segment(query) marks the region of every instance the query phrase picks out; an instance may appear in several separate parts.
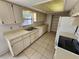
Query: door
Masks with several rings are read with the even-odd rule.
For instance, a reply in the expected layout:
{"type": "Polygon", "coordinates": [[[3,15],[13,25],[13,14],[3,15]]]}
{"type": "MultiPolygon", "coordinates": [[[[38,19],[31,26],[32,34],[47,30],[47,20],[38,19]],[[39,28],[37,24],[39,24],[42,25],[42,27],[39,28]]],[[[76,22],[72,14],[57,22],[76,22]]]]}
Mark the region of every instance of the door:
{"type": "Polygon", "coordinates": [[[52,31],[56,32],[57,30],[59,19],[59,17],[53,17],[52,21],[52,25],[51,30],[52,31]]]}

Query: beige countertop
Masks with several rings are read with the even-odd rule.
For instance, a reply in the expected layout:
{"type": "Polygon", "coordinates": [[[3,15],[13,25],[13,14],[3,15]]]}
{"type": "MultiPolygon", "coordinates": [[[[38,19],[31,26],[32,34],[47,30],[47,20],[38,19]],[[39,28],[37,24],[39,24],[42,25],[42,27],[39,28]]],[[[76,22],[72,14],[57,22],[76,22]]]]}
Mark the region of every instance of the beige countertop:
{"type": "Polygon", "coordinates": [[[79,55],[78,55],[66,50],[59,47],[56,47],[56,53],[55,51],[54,59],[79,59],[79,55]]]}
{"type": "Polygon", "coordinates": [[[61,34],[59,35],[66,37],[74,39],[77,39],[77,36],[72,33],[66,32],[61,32],[61,34]]]}
{"type": "MultiPolygon", "coordinates": [[[[20,29],[18,30],[6,32],[4,34],[5,39],[12,40],[18,37],[26,34],[31,33],[35,30],[37,29],[31,30],[33,31],[29,31],[22,29],[20,29]]],[[[45,25],[41,25],[41,26],[34,27],[38,29],[42,27],[42,26],[46,26],[45,25]]]]}
{"type": "Polygon", "coordinates": [[[31,32],[29,31],[27,31],[22,29],[20,30],[12,31],[4,33],[5,38],[9,40],[13,40],[13,39],[26,34],[31,32]]]}

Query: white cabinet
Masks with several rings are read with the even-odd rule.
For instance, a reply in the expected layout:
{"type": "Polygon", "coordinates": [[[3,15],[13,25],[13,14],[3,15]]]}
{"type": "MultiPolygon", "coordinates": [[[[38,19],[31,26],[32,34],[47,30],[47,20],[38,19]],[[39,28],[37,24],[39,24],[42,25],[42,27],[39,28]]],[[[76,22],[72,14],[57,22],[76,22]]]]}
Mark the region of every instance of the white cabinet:
{"type": "Polygon", "coordinates": [[[71,16],[75,16],[79,15],[79,3],[78,1],[72,10],[71,10],[70,14],[71,16]]]}
{"type": "Polygon", "coordinates": [[[45,33],[45,31],[46,33],[48,29],[48,25],[44,25],[36,27],[37,29],[38,27],[38,35],[39,37],[45,33]]]}
{"type": "Polygon", "coordinates": [[[31,43],[30,39],[30,35],[28,34],[27,34],[23,36],[24,44],[24,48],[27,48],[31,43]]]}
{"type": "Polygon", "coordinates": [[[18,42],[12,46],[13,53],[13,57],[14,56],[18,54],[24,50],[24,46],[23,45],[24,41],[22,40],[18,42]]]}
{"type": "Polygon", "coordinates": [[[74,17],[73,23],[71,23],[75,26],[79,26],[79,17],[74,17]]]}
{"type": "Polygon", "coordinates": [[[10,41],[10,46],[8,43],[10,51],[12,55],[12,56],[16,56],[17,55],[21,52],[31,44],[30,41],[30,35],[28,34],[24,34],[26,35],[23,35],[13,39],[14,40],[10,41]]]}
{"type": "Polygon", "coordinates": [[[22,16],[22,7],[15,5],[13,5],[13,9],[15,20],[16,20],[15,23],[22,23],[22,19],[23,21],[22,16]]]}
{"type": "Polygon", "coordinates": [[[42,13],[37,13],[37,22],[44,21],[46,20],[46,15],[42,13]]]}
{"type": "Polygon", "coordinates": [[[31,38],[30,36],[31,40],[31,44],[32,43],[37,40],[38,36],[39,38],[38,34],[39,34],[37,30],[34,30],[31,34],[31,38]]]}
{"type": "Polygon", "coordinates": [[[42,32],[40,33],[40,31],[39,31],[41,28],[40,29],[38,28],[38,29],[35,29],[31,31],[26,31],[26,30],[17,30],[17,31],[11,31],[11,32],[8,32],[5,34],[5,38],[7,42],[11,53],[11,52],[12,56],[15,56],[17,55],[21,52],[26,48],[31,45],[31,44],[34,43],[34,41],[35,41],[43,34],[46,32],[46,27],[45,26],[42,26],[42,32]],[[39,33],[40,33],[40,36],[39,36],[39,33]],[[15,33],[14,32],[15,32],[15,33]],[[16,35],[15,35],[16,34],[16,35]],[[15,35],[15,36],[14,36],[15,35]]]}
{"type": "Polygon", "coordinates": [[[0,18],[1,24],[10,24],[14,23],[13,19],[14,21],[14,16],[12,11],[11,4],[7,2],[5,2],[1,0],[0,1],[0,18]]]}
{"type": "Polygon", "coordinates": [[[22,21],[22,7],[9,3],[4,1],[0,0],[0,24],[12,24],[21,23],[22,21]]]}

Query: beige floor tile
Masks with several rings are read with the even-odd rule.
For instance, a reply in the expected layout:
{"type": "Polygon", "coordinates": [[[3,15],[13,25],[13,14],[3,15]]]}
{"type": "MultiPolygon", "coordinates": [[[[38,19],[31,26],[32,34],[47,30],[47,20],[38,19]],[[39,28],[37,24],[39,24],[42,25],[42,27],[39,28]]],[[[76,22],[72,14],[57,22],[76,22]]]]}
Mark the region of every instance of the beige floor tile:
{"type": "Polygon", "coordinates": [[[42,55],[41,59],[47,59],[47,57],[43,56],[42,55]]]}
{"type": "Polygon", "coordinates": [[[0,55],[0,59],[11,59],[11,56],[7,53],[1,56],[0,55]]]}
{"type": "Polygon", "coordinates": [[[43,56],[39,53],[37,51],[36,53],[32,55],[30,59],[39,59],[43,56]]]}
{"type": "Polygon", "coordinates": [[[24,53],[29,59],[35,52],[36,52],[33,48],[29,48],[25,50],[24,53]]]}
{"type": "Polygon", "coordinates": [[[13,59],[30,59],[23,53],[19,54],[18,56],[12,57],[10,58],[13,59]]]}

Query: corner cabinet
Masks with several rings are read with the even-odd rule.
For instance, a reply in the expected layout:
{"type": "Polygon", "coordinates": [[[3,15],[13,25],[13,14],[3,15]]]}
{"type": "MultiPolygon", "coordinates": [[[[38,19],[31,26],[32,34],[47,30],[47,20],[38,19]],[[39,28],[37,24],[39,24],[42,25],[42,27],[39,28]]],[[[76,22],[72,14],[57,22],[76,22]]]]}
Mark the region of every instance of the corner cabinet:
{"type": "Polygon", "coordinates": [[[5,1],[0,0],[0,24],[12,24],[21,23],[22,21],[22,8],[16,5],[9,3],[5,1]]]}

